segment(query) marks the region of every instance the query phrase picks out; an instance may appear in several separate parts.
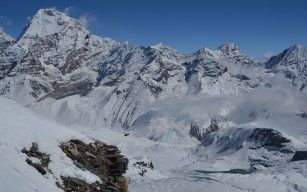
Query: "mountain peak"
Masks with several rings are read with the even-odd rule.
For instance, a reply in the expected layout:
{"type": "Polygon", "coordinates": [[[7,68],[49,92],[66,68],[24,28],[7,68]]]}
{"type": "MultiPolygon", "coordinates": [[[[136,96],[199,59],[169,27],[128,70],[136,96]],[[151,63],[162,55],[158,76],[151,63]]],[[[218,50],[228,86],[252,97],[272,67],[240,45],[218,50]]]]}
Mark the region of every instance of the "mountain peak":
{"type": "Polygon", "coordinates": [[[306,48],[302,45],[298,44],[295,44],[290,47],[296,49],[301,49],[306,48]]]}
{"type": "Polygon", "coordinates": [[[281,53],[273,57],[267,62],[269,65],[271,67],[273,62],[275,67],[276,64],[283,63],[288,63],[288,61],[299,60],[305,60],[305,58],[307,55],[307,48],[301,45],[297,44],[296,44],[286,49],[281,53]]]}
{"type": "Polygon", "coordinates": [[[49,35],[55,34],[64,31],[69,29],[67,28],[77,28],[80,30],[87,31],[82,24],[78,21],[68,16],[64,13],[63,13],[51,8],[47,8],[49,9],[41,9],[33,16],[31,20],[27,25],[23,32],[18,39],[18,40],[24,37],[38,37],[36,36],[43,37],[49,35]]]}
{"type": "Polygon", "coordinates": [[[304,45],[294,44],[296,45],[292,45],[289,49],[288,47],[287,52],[292,52],[295,53],[293,52],[299,53],[304,52],[305,49],[306,51],[306,47],[302,46],[304,45]]]}
{"type": "Polygon", "coordinates": [[[284,50],[284,51],[277,55],[273,57],[268,61],[267,61],[265,66],[269,69],[273,69],[283,71],[291,78],[298,76],[298,74],[305,75],[305,70],[307,66],[307,59],[306,61],[307,55],[307,48],[301,45],[292,45],[292,46],[284,50]],[[293,74],[295,70],[296,72],[297,70],[297,74],[293,74]]]}
{"type": "Polygon", "coordinates": [[[217,49],[223,52],[224,54],[229,55],[238,55],[242,54],[240,49],[237,45],[233,43],[228,43],[230,44],[223,44],[217,49]]]}
{"type": "Polygon", "coordinates": [[[156,45],[150,46],[151,48],[161,52],[171,52],[175,53],[179,52],[177,50],[173,48],[168,46],[161,43],[159,43],[156,45]]]}
{"type": "Polygon", "coordinates": [[[168,49],[175,50],[175,49],[168,46],[162,43],[159,43],[150,47],[157,50],[163,50],[168,49]]]}
{"type": "Polygon", "coordinates": [[[57,10],[53,8],[45,8],[38,10],[38,11],[34,16],[34,17],[37,16],[44,16],[42,15],[51,16],[55,16],[61,14],[65,15],[65,14],[60,12],[57,10]]]}
{"type": "Polygon", "coordinates": [[[199,57],[204,58],[204,57],[217,58],[221,55],[220,54],[218,50],[212,50],[208,48],[204,47],[206,48],[202,48],[196,51],[197,52],[193,53],[199,57]]]}
{"type": "Polygon", "coordinates": [[[218,49],[220,52],[224,57],[233,59],[236,63],[241,63],[250,65],[255,63],[254,62],[254,61],[248,58],[241,50],[237,45],[233,43],[228,43],[230,44],[225,44],[221,45],[218,49]]]}

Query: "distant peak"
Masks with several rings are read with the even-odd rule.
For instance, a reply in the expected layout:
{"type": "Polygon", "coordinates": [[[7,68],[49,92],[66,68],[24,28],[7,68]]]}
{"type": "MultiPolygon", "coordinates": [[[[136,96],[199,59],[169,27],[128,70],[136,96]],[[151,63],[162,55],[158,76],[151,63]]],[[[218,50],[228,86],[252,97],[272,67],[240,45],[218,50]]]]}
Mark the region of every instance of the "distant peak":
{"type": "Polygon", "coordinates": [[[53,8],[48,8],[46,9],[41,9],[33,16],[31,21],[30,22],[30,23],[34,21],[32,20],[42,20],[49,21],[56,20],[60,18],[65,19],[73,19],[71,18],[64,13],[61,12],[53,8]]]}
{"type": "Polygon", "coordinates": [[[202,48],[198,50],[193,54],[195,54],[200,57],[209,57],[218,58],[219,56],[219,51],[215,50],[211,50],[211,49],[204,47],[206,48],[202,48]]]}
{"type": "Polygon", "coordinates": [[[167,51],[168,50],[173,52],[177,52],[177,50],[173,48],[168,46],[161,43],[159,43],[156,45],[150,46],[151,48],[156,50],[163,51],[167,51]]]}
{"type": "Polygon", "coordinates": [[[298,44],[293,44],[295,45],[292,45],[289,49],[295,50],[304,49],[306,48],[302,45],[298,44]]]}
{"type": "Polygon", "coordinates": [[[307,47],[306,49],[303,45],[295,44],[293,45],[287,49],[284,50],[282,54],[284,58],[285,57],[286,57],[290,54],[300,54],[301,52],[305,52],[307,51],[307,47]]]}
{"type": "Polygon", "coordinates": [[[151,48],[156,49],[163,49],[169,47],[167,46],[162,43],[158,43],[158,44],[151,46],[151,48]]]}
{"type": "Polygon", "coordinates": [[[307,48],[301,45],[295,44],[288,48],[284,50],[284,51],[273,57],[268,61],[267,60],[266,67],[268,68],[272,68],[280,65],[283,66],[292,65],[296,63],[299,65],[299,64],[303,64],[306,63],[307,49],[307,48]]]}
{"type": "Polygon", "coordinates": [[[222,52],[223,55],[232,57],[235,56],[245,56],[242,52],[240,48],[235,44],[234,43],[231,43],[227,44],[223,44],[217,49],[222,52]]]}
{"type": "Polygon", "coordinates": [[[204,48],[200,48],[197,52],[208,52],[212,51],[212,50],[206,47],[202,47],[204,48]]]}
{"type": "Polygon", "coordinates": [[[234,59],[235,62],[239,62],[241,63],[251,65],[249,64],[254,64],[254,61],[247,57],[236,44],[232,43],[228,43],[230,44],[225,44],[221,45],[218,49],[223,56],[227,58],[231,58],[234,59]]]}
{"type": "Polygon", "coordinates": [[[228,44],[223,44],[217,49],[219,50],[226,53],[230,53],[233,52],[231,53],[237,52],[241,52],[240,48],[235,44],[234,43],[230,43],[228,44]]]}
{"type": "Polygon", "coordinates": [[[44,9],[40,9],[37,13],[36,15],[43,15],[45,14],[49,16],[56,16],[56,14],[65,14],[60,12],[54,8],[46,8],[44,9]]]}
{"type": "Polygon", "coordinates": [[[26,37],[33,37],[37,36],[42,37],[53,34],[58,33],[70,27],[77,28],[79,28],[79,30],[87,31],[82,24],[78,21],[57,10],[52,8],[47,8],[49,9],[41,9],[33,16],[31,20],[27,25],[23,32],[18,39],[18,40],[25,36],[26,37]]]}

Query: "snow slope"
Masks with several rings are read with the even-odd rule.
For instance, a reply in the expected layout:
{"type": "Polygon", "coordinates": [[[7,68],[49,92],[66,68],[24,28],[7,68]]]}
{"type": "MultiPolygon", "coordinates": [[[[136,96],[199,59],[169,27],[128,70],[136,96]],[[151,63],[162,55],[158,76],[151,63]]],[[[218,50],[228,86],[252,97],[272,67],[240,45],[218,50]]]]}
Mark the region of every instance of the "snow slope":
{"type": "Polygon", "coordinates": [[[79,177],[91,182],[98,180],[97,176],[91,174],[91,173],[83,171],[75,167],[73,163],[62,151],[59,147],[60,143],[68,140],[72,138],[77,138],[87,142],[91,141],[78,132],[49,121],[39,116],[27,109],[14,102],[0,97],[0,104],[1,108],[0,113],[1,122],[0,133],[1,137],[0,142],[0,179],[1,177],[0,191],[14,192],[21,191],[61,191],[56,187],[55,182],[59,179],[61,175],[67,176],[67,175],[79,177]],[[49,174],[43,176],[32,167],[25,162],[26,158],[25,154],[21,153],[21,150],[26,147],[27,148],[31,146],[32,142],[37,142],[41,151],[46,152],[51,156],[50,168],[53,170],[54,177],[49,174]]]}
{"type": "MultiPolygon", "coordinates": [[[[223,173],[209,174],[198,173],[194,170],[216,170],[220,171],[238,168],[248,168],[248,163],[245,156],[247,148],[243,148],[233,153],[214,155],[217,151],[213,147],[206,147],[195,145],[175,145],[152,141],[141,137],[125,136],[121,133],[107,129],[85,129],[81,127],[68,128],[47,120],[14,102],[0,97],[0,118],[1,124],[0,135],[1,139],[0,146],[0,191],[14,192],[21,191],[51,191],[60,191],[55,184],[60,175],[67,175],[85,179],[90,182],[99,179],[90,173],[81,170],[75,167],[72,162],[58,147],[61,142],[76,138],[89,142],[95,139],[99,139],[109,144],[117,145],[120,149],[129,159],[129,169],[126,175],[129,179],[129,191],[177,191],[181,192],[188,191],[192,192],[206,189],[212,191],[255,191],[260,192],[276,190],[281,191],[291,191],[298,189],[305,192],[307,185],[306,161],[294,162],[284,162],[268,168],[263,167],[254,173],[244,175],[223,173]],[[22,148],[30,146],[33,141],[38,142],[40,150],[49,154],[51,159],[50,167],[54,176],[49,174],[43,176],[25,162],[26,156],[20,152],[22,148]],[[138,167],[133,164],[140,161],[153,163],[154,169],[146,169],[144,176],[138,175],[143,167],[138,167]],[[210,158],[205,156],[210,153],[210,158]]],[[[256,151],[256,156],[266,151],[256,151]]],[[[303,146],[302,142],[299,146],[303,146]]]]}

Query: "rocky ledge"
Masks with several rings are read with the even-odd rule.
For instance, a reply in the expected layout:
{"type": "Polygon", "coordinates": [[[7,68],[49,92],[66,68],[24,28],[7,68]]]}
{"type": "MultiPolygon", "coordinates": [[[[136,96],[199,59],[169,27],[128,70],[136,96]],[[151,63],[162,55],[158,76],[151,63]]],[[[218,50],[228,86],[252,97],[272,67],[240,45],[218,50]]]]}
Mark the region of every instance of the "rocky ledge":
{"type": "Polygon", "coordinates": [[[115,146],[106,144],[99,141],[92,143],[86,144],[79,140],[70,140],[69,142],[63,143],[60,146],[64,153],[66,153],[68,157],[72,159],[77,167],[81,169],[85,169],[100,177],[102,182],[103,183],[99,183],[89,184],[84,181],[80,180],[76,178],[62,178],[63,182],[63,189],[68,192],[73,191],[83,191],[84,188],[88,191],[107,192],[128,192],[128,184],[126,178],[122,176],[126,172],[128,165],[128,159],[121,155],[119,149],[115,146]]]}
{"type": "Polygon", "coordinates": [[[37,171],[43,175],[44,175],[48,172],[52,172],[51,171],[48,167],[50,160],[49,155],[45,153],[39,151],[38,144],[34,142],[33,142],[31,147],[28,151],[26,148],[22,149],[22,151],[21,152],[26,154],[28,157],[26,160],[26,161],[30,166],[34,167],[37,171]],[[36,160],[36,162],[33,162],[33,160],[36,160]]]}
{"type": "MultiPolygon", "coordinates": [[[[100,180],[93,183],[88,183],[85,181],[75,177],[63,176],[57,179],[56,185],[64,191],[67,192],[128,192],[128,184],[127,180],[123,175],[126,171],[128,167],[128,159],[124,157],[116,146],[110,145],[97,141],[87,144],[79,140],[70,140],[70,141],[63,143],[59,146],[66,155],[72,160],[76,167],[83,170],[88,170],[100,178],[100,180]]],[[[41,175],[52,174],[52,170],[48,168],[50,160],[50,156],[46,153],[41,152],[37,143],[33,142],[30,149],[23,148],[22,152],[27,155],[26,161],[30,166],[34,167],[41,175]]]]}

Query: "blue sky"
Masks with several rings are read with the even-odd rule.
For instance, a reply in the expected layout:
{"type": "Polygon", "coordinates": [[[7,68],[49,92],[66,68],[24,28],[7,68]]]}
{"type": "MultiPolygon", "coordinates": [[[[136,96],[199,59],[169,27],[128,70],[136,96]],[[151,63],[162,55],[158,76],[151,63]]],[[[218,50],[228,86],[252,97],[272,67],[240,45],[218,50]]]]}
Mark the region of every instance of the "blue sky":
{"type": "Polygon", "coordinates": [[[65,11],[71,16],[75,18],[80,18],[87,23],[89,30],[98,35],[103,36],[107,36],[119,41],[127,41],[133,44],[138,44],[146,46],[153,45],[161,42],[177,49],[183,52],[192,52],[204,46],[215,50],[221,44],[235,42],[248,55],[252,57],[257,57],[265,53],[269,54],[269,52],[277,53],[294,44],[298,44],[307,45],[307,0],[128,0],[26,0],[4,0],[0,2],[0,26],[8,33],[14,37],[19,35],[26,23],[28,18],[32,16],[41,8],[56,7],[58,10],[65,11]]]}

